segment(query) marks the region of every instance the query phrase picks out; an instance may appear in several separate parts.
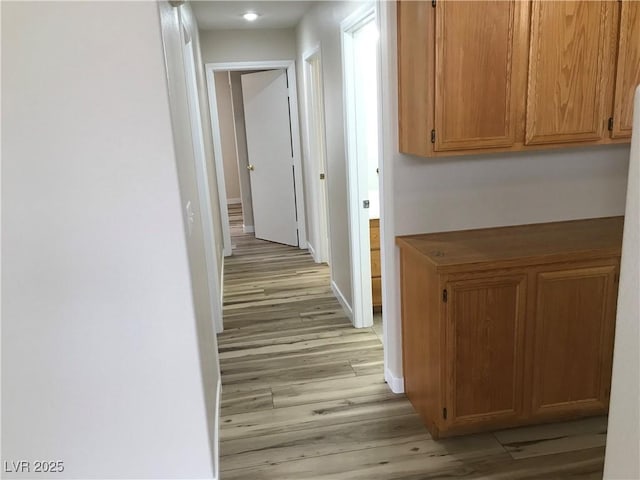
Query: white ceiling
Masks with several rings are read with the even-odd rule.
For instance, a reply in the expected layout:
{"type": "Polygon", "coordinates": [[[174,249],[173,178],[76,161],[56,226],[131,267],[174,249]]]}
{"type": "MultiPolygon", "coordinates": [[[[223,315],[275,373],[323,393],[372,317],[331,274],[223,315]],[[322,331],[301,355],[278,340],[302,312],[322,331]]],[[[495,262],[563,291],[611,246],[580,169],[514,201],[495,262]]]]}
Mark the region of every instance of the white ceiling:
{"type": "Polygon", "coordinates": [[[304,1],[262,1],[258,0],[250,1],[240,0],[228,1],[209,0],[211,1],[194,1],[190,2],[196,17],[199,28],[203,30],[226,29],[240,29],[251,28],[255,29],[266,28],[290,28],[295,27],[302,17],[316,2],[308,0],[304,1]],[[248,11],[252,11],[260,15],[258,19],[252,22],[245,21],[242,15],[248,11]]]}

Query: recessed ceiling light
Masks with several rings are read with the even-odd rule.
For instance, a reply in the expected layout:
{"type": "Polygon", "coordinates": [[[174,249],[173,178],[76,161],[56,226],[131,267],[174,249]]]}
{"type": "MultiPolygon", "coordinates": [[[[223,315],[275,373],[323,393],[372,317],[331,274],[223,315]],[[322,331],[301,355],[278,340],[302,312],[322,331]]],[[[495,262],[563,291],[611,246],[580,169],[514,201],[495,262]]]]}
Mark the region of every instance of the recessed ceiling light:
{"type": "Polygon", "coordinates": [[[244,14],[243,13],[243,18],[246,20],[251,22],[256,20],[259,16],[257,13],[253,12],[248,12],[244,14]]]}

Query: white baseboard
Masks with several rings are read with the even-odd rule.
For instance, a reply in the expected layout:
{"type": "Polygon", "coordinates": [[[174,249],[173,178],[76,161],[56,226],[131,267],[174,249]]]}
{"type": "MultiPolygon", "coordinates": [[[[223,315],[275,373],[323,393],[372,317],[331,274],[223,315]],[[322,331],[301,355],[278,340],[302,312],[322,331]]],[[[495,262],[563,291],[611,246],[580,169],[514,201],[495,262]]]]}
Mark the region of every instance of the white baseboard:
{"type": "Polygon", "coordinates": [[[315,263],[321,263],[318,258],[315,250],[312,245],[308,242],[307,243],[307,248],[313,259],[314,259],[315,263]]]}
{"type": "MultiPolygon", "coordinates": [[[[224,292],[224,258],[221,263],[220,270],[220,275],[219,282],[220,288],[219,297],[220,295],[219,301],[220,311],[215,313],[220,316],[220,319],[223,319],[224,292]]],[[[221,326],[216,322],[215,334],[223,333],[224,329],[224,325],[223,321],[220,321],[221,326]]]]}
{"type": "Polygon", "coordinates": [[[346,300],[344,296],[333,280],[331,280],[331,287],[334,294],[341,305],[346,314],[349,319],[353,322],[353,312],[351,307],[346,300]]]}
{"type": "Polygon", "coordinates": [[[253,225],[244,225],[243,223],[243,232],[246,233],[253,233],[255,230],[253,225]]]}
{"type": "Polygon", "coordinates": [[[227,199],[227,205],[235,204],[239,204],[241,203],[241,199],[239,198],[231,198],[227,199]]]}
{"type": "Polygon", "coordinates": [[[397,377],[393,375],[389,369],[385,369],[384,376],[386,381],[390,388],[393,393],[404,393],[404,381],[403,377],[397,377]]]}
{"type": "Polygon", "coordinates": [[[215,429],[213,443],[214,443],[213,447],[214,465],[213,480],[216,480],[220,478],[220,470],[219,466],[220,462],[220,441],[219,437],[220,427],[221,394],[221,380],[219,377],[216,386],[215,417],[217,425],[215,429]]]}

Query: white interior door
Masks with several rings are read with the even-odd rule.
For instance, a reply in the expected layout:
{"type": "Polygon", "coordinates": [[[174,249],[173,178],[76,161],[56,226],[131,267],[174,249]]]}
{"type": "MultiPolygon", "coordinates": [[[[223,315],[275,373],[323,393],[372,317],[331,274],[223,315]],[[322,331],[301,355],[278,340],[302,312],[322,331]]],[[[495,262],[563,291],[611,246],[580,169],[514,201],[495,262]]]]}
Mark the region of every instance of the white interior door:
{"type": "Polygon", "coordinates": [[[294,246],[298,246],[298,238],[293,156],[289,108],[289,99],[286,72],[282,69],[241,75],[250,176],[255,233],[256,238],[294,246]]]}

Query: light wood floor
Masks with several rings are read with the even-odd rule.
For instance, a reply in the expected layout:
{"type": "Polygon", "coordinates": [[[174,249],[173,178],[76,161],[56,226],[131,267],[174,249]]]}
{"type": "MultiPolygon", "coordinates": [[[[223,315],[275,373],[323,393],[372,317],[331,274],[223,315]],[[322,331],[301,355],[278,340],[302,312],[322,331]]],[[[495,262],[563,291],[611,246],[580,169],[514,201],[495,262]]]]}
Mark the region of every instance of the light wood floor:
{"type": "Polygon", "coordinates": [[[603,417],[574,422],[522,428],[437,441],[432,440],[405,396],[392,394],[383,381],[383,354],[380,329],[353,329],[330,290],[328,266],[315,264],[306,251],[258,240],[251,234],[243,234],[240,207],[231,205],[233,256],[225,260],[224,331],[219,337],[223,389],[221,429],[221,460],[222,480],[243,479],[303,480],[307,479],[372,480],[456,478],[517,479],[602,479],[606,421],[603,417]]]}

